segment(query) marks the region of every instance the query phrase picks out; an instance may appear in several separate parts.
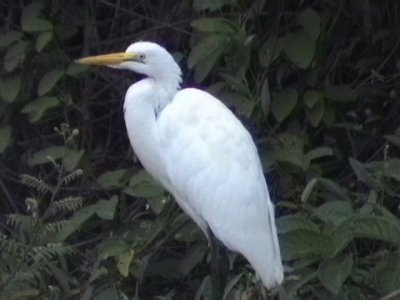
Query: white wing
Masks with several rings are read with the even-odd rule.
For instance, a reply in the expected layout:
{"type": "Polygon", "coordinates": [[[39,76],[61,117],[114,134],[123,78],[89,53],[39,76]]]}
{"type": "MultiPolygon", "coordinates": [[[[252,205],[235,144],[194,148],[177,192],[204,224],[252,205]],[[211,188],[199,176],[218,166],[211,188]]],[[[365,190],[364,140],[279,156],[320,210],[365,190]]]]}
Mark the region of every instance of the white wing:
{"type": "Polygon", "coordinates": [[[256,148],[250,135],[237,118],[217,99],[205,92],[195,89],[184,89],[176,94],[172,102],[160,113],[157,123],[159,135],[161,156],[166,168],[168,188],[185,212],[191,216],[206,234],[208,225],[219,241],[220,239],[227,247],[244,255],[255,269],[267,287],[272,287],[283,281],[283,272],[274,218],[274,209],[270,199],[256,148]]]}

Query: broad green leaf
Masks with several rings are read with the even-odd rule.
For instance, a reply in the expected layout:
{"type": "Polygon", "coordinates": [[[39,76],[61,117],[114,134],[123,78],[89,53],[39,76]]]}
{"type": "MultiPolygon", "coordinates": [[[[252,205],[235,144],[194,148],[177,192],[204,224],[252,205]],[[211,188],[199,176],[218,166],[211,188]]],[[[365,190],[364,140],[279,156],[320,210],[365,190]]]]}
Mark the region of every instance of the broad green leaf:
{"type": "Polygon", "coordinates": [[[321,22],[319,14],[314,10],[312,9],[307,9],[297,15],[297,22],[303,26],[305,31],[310,35],[314,41],[319,37],[320,31],[320,24],[321,22]]]}
{"type": "Polygon", "coordinates": [[[130,250],[130,248],[126,241],[122,240],[117,237],[107,240],[103,241],[99,246],[98,244],[98,257],[103,260],[108,258],[117,256],[130,250]]]}
{"type": "Polygon", "coordinates": [[[376,216],[359,216],[349,222],[349,226],[352,228],[354,236],[357,238],[366,238],[368,239],[385,241],[396,245],[400,245],[400,229],[397,224],[393,222],[387,218],[376,216]]]}
{"type": "Polygon", "coordinates": [[[377,264],[374,273],[374,280],[377,287],[382,295],[385,295],[400,289],[400,256],[397,250],[397,253],[391,253],[385,257],[385,259],[377,264]]]}
{"type": "Polygon", "coordinates": [[[385,138],[391,143],[397,147],[400,148],[400,136],[398,135],[384,135],[385,138]]]}
{"type": "Polygon", "coordinates": [[[305,187],[301,196],[301,201],[304,205],[308,201],[313,191],[315,186],[318,181],[318,179],[316,178],[314,178],[310,180],[305,187]]]}
{"type": "Polygon", "coordinates": [[[307,118],[310,123],[313,127],[318,127],[323,117],[324,113],[324,103],[323,99],[321,99],[311,108],[306,108],[306,112],[307,118]]]}
{"type": "Polygon", "coordinates": [[[307,90],[303,95],[303,99],[305,103],[308,108],[313,108],[322,98],[322,94],[319,92],[315,90],[307,90]]]}
{"type": "Polygon", "coordinates": [[[28,46],[29,43],[25,41],[19,41],[19,42],[12,45],[8,50],[5,55],[4,60],[4,67],[6,71],[10,72],[14,70],[25,58],[26,54],[26,50],[28,46]]]}
{"type": "Polygon", "coordinates": [[[331,223],[337,225],[352,216],[354,212],[351,206],[348,202],[342,201],[332,201],[323,204],[316,209],[315,213],[323,222],[327,223],[331,223]]]}
{"type": "Polygon", "coordinates": [[[118,270],[122,276],[127,277],[129,274],[129,268],[133,258],[134,252],[133,248],[129,250],[118,255],[118,257],[117,266],[118,270]]]}
{"type": "Polygon", "coordinates": [[[83,149],[79,150],[67,149],[66,154],[63,161],[63,164],[66,170],[67,171],[71,172],[71,171],[75,170],[79,163],[81,159],[85,152],[85,150],[83,149]]]}
{"type": "Polygon", "coordinates": [[[332,293],[336,295],[338,294],[343,284],[347,278],[349,276],[353,266],[353,260],[351,255],[347,255],[341,258],[341,256],[329,259],[326,259],[319,264],[318,271],[318,276],[323,286],[329,290],[332,293]]]}
{"type": "Polygon", "coordinates": [[[69,149],[62,146],[54,146],[46,148],[40,150],[32,155],[32,156],[28,158],[27,163],[29,166],[42,165],[40,164],[50,163],[49,157],[55,160],[59,160],[63,158],[67,161],[69,160],[69,162],[64,162],[71,166],[66,167],[67,171],[71,171],[76,167],[77,161],[81,158],[85,151],[84,149],[79,150],[69,149]],[[69,167],[73,167],[72,169],[69,167]]]}
{"type": "Polygon", "coordinates": [[[20,90],[21,80],[21,75],[16,75],[4,78],[1,79],[0,86],[1,91],[0,91],[2,99],[9,103],[11,103],[16,99],[18,95],[20,90]]]}
{"type": "Polygon", "coordinates": [[[29,122],[32,123],[36,122],[41,119],[44,113],[49,109],[58,106],[60,102],[58,98],[56,97],[43,97],[35,100],[25,105],[21,112],[27,114],[29,119],[29,122]]]}
{"type": "Polygon", "coordinates": [[[261,66],[266,67],[267,67],[276,60],[281,53],[284,45],[284,38],[281,37],[271,36],[261,47],[258,54],[259,54],[259,59],[261,66]]]}
{"type": "Polygon", "coordinates": [[[358,161],[352,158],[349,158],[349,162],[353,170],[357,177],[357,179],[365,184],[369,187],[374,188],[378,186],[378,184],[372,175],[372,171],[368,169],[365,165],[358,161]]]}
{"type": "Polygon", "coordinates": [[[301,229],[313,231],[315,232],[319,232],[319,231],[318,227],[307,218],[304,216],[298,214],[296,215],[287,215],[276,219],[276,225],[278,233],[282,234],[293,231],[301,229]]]}
{"type": "Polygon", "coordinates": [[[195,10],[199,12],[201,11],[208,10],[211,12],[219,9],[226,5],[232,5],[236,3],[236,0],[193,0],[193,6],[195,10]]]}
{"type": "Polygon", "coordinates": [[[324,233],[328,235],[332,238],[333,244],[334,244],[332,250],[332,256],[335,256],[339,254],[342,250],[348,246],[348,244],[354,240],[353,230],[352,230],[351,226],[347,226],[349,225],[349,220],[347,220],[332,228],[330,228],[330,226],[325,227],[324,233]]]}
{"type": "Polygon", "coordinates": [[[379,164],[382,164],[382,175],[386,176],[384,177],[389,177],[394,179],[399,182],[400,182],[400,159],[398,158],[392,158],[379,164]]]}
{"type": "Polygon", "coordinates": [[[296,65],[300,68],[305,69],[309,67],[314,57],[315,49],[315,42],[306,31],[302,30],[297,32],[287,34],[285,37],[284,50],[287,57],[296,65]]]}
{"type": "Polygon", "coordinates": [[[201,82],[205,78],[214,67],[219,60],[226,49],[229,45],[231,41],[230,36],[223,34],[213,34],[204,38],[192,48],[187,61],[189,68],[192,69],[195,67],[195,82],[201,82]]]}
{"type": "Polygon", "coordinates": [[[100,200],[97,204],[97,208],[96,213],[99,217],[105,220],[113,220],[117,204],[119,200],[117,196],[113,195],[109,200],[103,200],[105,199],[100,200]]]}
{"type": "Polygon", "coordinates": [[[23,35],[23,33],[19,31],[11,31],[0,35],[0,48],[5,47],[6,47],[19,40],[20,40],[23,35]]]}
{"type": "Polygon", "coordinates": [[[41,19],[39,15],[43,7],[43,2],[35,2],[26,6],[25,6],[22,12],[21,21],[21,26],[23,30],[27,32],[48,31],[52,29],[52,25],[49,21],[42,19],[41,19]]]}
{"type": "Polygon", "coordinates": [[[235,24],[230,21],[230,20],[222,18],[203,18],[193,21],[190,25],[198,31],[207,32],[222,33],[233,34],[237,31],[235,27],[235,24]]]}
{"type": "Polygon", "coordinates": [[[47,32],[43,32],[38,35],[35,42],[35,48],[37,52],[41,52],[44,49],[51,39],[53,35],[53,33],[49,31],[47,32]]]}
{"type": "Polygon", "coordinates": [[[144,171],[140,171],[135,175],[130,180],[128,188],[123,191],[132,196],[137,197],[141,197],[145,198],[161,196],[164,192],[164,188],[158,183],[153,179],[151,175],[144,171]]]}
{"type": "Polygon", "coordinates": [[[116,288],[115,287],[111,287],[109,288],[99,290],[101,291],[96,291],[97,293],[92,298],[92,299],[97,300],[108,300],[115,299],[122,300],[126,300],[126,298],[124,298],[122,293],[116,288]]]}
{"type": "Polygon", "coordinates": [[[66,74],[72,76],[76,75],[77,74],[85,71],[89,68],[88,65],[84,65],[75,63],[71,63],[68,67],[66,71],[66,74]]]}
{"type": "Polygon", "coordinates": [[[273,140],[271,144],[273,149],[269,155],[273,160],[281,162],[287,162],[304,170],[306,170],[309,168],[310,164],[309,160],[305,159],[304,154],[304,138],[291,134],[286,133],[282,133],[277,139],[273,140]]]}
{"type": "Polygon", "coordinates": [[[53,147],[49,147],[41,150],[35,153],[30,157],[29,157],[27,162],[29,166],[39,165],[41,164],[48,163],[50,162],[48,158],[49,157],[54,158],[52,159],[57,160],[63,158],[65,154],[66,150],[64,146],[55,146],[53,147]]]}
{"type": "Polygon", "coordinates": [[[301,229],[293,231],[280,235],[280,244],[282,256],[283,260],[291,260],[309,256],[312,255],[318,255],[322,257],[329,257],[333,247],[333,242],[331,238],[327,235],[310,230],[301,229]]]}
{"type": "Polygon", "coordinates": [[[309,152],[305,154],[305,158],[311,161],[312,160],[327,156],[332,156],[333,152],[334,151],[330,148],[325,146],[321,146],[309,151],[309,152]]]}
{"type": "Polygon", "coordinates": [[[332,100],[339,102],[349,102],[354,101],[358,99],[358,94],[357,90],[352,88],[348,85],[328,85],[324,87],[323,92],[326,97],[332,100]]]}
{"type": "Polygon", "coordinates": [[[335,195],[338,200],[346,200],[350,201],[350,197],[347,190],[346,189],[339,186],[338,184],[331,180],[326,178],[320,178],[318,179],[319,183],[319,186],[327,191],[328,191],[334,195],[335,195]]]}
{"type": "Polygon", "coordinates": [[[221,92],[220,97],[223,101],[228,107],[234,107],[236,112],[240,115],[247,116],[245,117],[250,117],[253,110],[255,106],[255,102],[250,99],[249,98],[246,94],[238,92],[228,92],[222,93],[221,92]]]}
{"type": "Polygon", "coordinates": [[[179,273],[184,276],[187,276],[193,268],[197,266],[204,258],[204,257],[208,250],[206,246],[202,243],[199,243],[193,247],[187,255],[179,262],[178,269],[179,273]]]}
{"type": "Polygon", "coordinates": [[[273,97],[273,100],[271,110],[276,120],[280,122],[287,118],[287,117],[294,108],[296,106],[298,98],[298,93],[296,89],[292,88],[286,88],[283,90],[278,94],[273,97]]]}
{"type": "Polygon", "coordinates": [[[42,96],[47,93],[50,92],[57,83],[62,77],[64,74],[64,72],[60,70],[54,69],[45,74],[41,79],[39,82],[37,91],[38,95],[38,96],[42,96]]]}
{"type": "Polygon", "coordinates": [[[120,188],[126,185],[126,180],[124,181],[123,179],[128,170],[126,169],[117,169],[119,170],[108,171],[102,174],[98,177],[97,182],[101,187],[106,189],[111,188],[120,188]]]}
{"type": "Polygon", "coordinates": [[[10,146],[11,142],[11,128],[9,125],[5,125],[5,126],[0,127],[0,152],[2,155],[9,146],[10,146]]]}

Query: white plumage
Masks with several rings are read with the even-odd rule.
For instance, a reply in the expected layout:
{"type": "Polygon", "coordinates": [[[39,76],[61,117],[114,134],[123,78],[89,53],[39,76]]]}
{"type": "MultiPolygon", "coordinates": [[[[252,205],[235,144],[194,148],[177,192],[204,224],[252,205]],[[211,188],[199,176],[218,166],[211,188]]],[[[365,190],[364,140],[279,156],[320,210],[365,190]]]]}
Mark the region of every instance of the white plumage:
{"type": "Polygon", "coordinates": [[[180,207],[194,220],[206,235],[208,226],[215,236],[230,249],[244,255],[260,276],[265,286],[272,289],[283,281],[283,271],[274,217],[274,208],[271,202],[256,147],[250,135],[241,123],[223,103],[206,92],[191,88],[180,90],[181,70],[168,52],[158,44],[147,42],[139,42],[129,46],[126,52],[80,59],[79,63],[107,65],[116,68],[125,68],[145,75],[148,77],[132,85],[127,91],[124,106],[126,126],[131,144],[143,166],[169,191],[173,194],[180,207]]]}

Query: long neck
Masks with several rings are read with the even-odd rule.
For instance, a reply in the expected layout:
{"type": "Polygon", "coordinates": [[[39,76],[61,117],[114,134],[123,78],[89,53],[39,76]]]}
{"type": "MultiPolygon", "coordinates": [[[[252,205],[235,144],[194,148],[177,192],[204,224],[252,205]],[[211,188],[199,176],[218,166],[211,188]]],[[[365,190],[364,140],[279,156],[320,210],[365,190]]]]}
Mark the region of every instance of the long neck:
{"type": "Polygon", "coordinates": [[[132,85],[127,91],[124,104],[125,120],[129,138],[132,146],[136,154],[146,170],[150,173],[157,179],[163,183],[167,175],[161,173],[165,170],[160,152],[159,131],[158,133],[157,120],[158,114],[171,102],[177,90],[177,84],[174,88],[167,84],[162,84],[152,79],[148,78],[140,81],[132,85]]]}

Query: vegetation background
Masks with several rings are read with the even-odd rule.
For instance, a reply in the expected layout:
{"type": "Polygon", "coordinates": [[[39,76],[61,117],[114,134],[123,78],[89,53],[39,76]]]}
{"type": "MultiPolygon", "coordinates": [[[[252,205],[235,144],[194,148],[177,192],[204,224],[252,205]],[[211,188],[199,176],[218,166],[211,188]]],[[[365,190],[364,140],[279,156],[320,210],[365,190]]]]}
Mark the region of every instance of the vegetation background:
{"type": "MultiPolygon", "coordinates": [[[[278,292],[279,299],[400,299],[400,220],[399,216],[400,170],[400,60],[400,2],[367,0],[309,1],[226,0],[149,0],[25,1],[1,0],[0,5],[0,211],[0,299],[173,299],[208,299],[210,290],[208,243],[198,229],[178,208],[171,197],[145,173],[130,147],[123,121],[122,103],[125,89],[139,77],[130,73],[102,68],[88,69],[73,63],[74,59],[87,55],[119,51],[138,40],[156,41],[170,50],[184,71],[184,85],[206,89],[224,101],[244,123],[256,141],[277,212],[276,216],[286,274],[285,282],[278,292]]],[[[263,299],[265,293],[244,258],[230,253],[231,268],[225,291],[225,299],[263,299]]]]}

